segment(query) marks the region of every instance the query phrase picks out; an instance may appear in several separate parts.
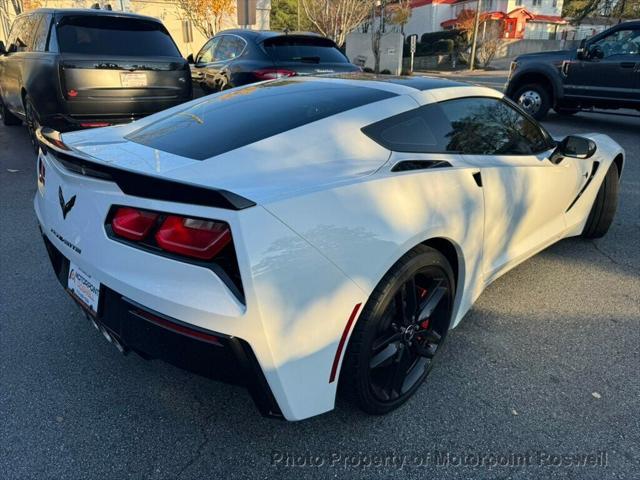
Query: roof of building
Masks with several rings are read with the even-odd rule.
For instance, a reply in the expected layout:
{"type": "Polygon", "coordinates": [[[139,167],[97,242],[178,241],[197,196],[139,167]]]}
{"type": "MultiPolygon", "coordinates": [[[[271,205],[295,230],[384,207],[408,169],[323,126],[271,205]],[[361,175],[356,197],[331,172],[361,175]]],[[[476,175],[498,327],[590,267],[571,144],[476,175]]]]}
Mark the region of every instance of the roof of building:
{"type": "Polygon", "coordinates": [[[453,4],[458,2],[460,0],[413,0],[409,3],[411,8],[416,8],[421,7],[426,5],[437,4],[453,4]]]}

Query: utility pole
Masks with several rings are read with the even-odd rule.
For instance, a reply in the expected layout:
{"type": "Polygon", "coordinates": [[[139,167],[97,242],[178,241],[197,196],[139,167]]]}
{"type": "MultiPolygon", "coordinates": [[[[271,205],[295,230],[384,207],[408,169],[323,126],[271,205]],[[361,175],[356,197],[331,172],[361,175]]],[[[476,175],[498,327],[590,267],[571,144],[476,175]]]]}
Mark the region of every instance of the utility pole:
{"type": "Polygon", "coordinates": [[[480,12],[481,4],[481,0],[476,0],[476,9],[474,21],[473,36],[471,55],[469,67],[469,70],[472,71],[474,70],[475,59],[476,55],[477,43],[477,39],[479,26],[480,12]]]}
{"type": "Polygon", "coordinates": [[[297,31],[299,31],[301,30],[300,19],[300,1],[302,0],[297,0],[297,31]]]}

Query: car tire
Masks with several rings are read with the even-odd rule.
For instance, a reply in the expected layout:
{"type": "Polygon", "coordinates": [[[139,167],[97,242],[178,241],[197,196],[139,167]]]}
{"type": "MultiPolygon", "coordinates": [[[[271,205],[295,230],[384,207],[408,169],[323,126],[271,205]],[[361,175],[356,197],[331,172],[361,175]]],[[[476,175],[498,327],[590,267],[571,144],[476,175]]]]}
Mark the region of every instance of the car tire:
{"type": "Polygon", "coordinates": [[[10,111],[6,106],[0,98],[0,113],[2,117],[3,123],[6,126],[16,126],[22,124],[22,120],[16,116],[12,113],[10,111]]]}
{"type": "Polygon", "coordinates": [[[616,164],[612,163],[601,185],[588,217],[582,236],[589,239],[600,238],[606,234],[612,223],[617,208],[619,187],[619,172],[616,164]]]}
{"type": "Polygon", "coordinates": [[[31,101],[30,97],[27,94],[24,98],[25,114],[25,122],[34,151],[37,153],[39,148],[39,145],[36,134],[36,130],[40,127],[40,123],[38,114],[36,110],[31,101]]]}
{"type": "Polygon", "coordinates": [[[409,399],[425,380],[442,349],[450,325],[455,291],[454,274],[447,260],[440,252],[421,244],[406,254],[391,268],[373,291],[360,316],[351,336],[343,364],[339,386],[341,394],[351,399],[364,411],[371,414],[385,414],[399,407],[409,399]],[[437,302],[428,319],[422,319],[417,315],[427,302],[437,302]],[[414,318],[407,314],[414,311],[414,318]],[[408,295],[413,291],[413,299],[408,295]]]}
{"type": "Polygon", "coordinates": [[[512,98],[524,110],[537,120],[542,120],[547,114],[551,106],[551,96],[547,90],[542,85],[536,84],[527,84],[517,89],[512,98]]]}

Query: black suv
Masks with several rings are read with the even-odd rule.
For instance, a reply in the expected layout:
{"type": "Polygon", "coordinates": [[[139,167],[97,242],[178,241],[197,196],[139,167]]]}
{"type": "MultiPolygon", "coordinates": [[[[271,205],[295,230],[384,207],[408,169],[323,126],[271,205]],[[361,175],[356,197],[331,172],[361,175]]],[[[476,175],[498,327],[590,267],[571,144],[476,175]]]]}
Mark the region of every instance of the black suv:
{"type": "Polygon", "coordinates": [[[582,42],[577,50],[528,54],[517,57],[512,64],[506,91],[507,96],[517,102],[529,113],[538,120],[543,119],[551,107],[559,114],[571,114],[583,109],[611,109],[626,108],[640,110],[640,21],[634,21],[619,24],[582,42]]]}
{"type": "Polygon", "coordinates": [[[178,104],[192,98],[192,88],[188,63],[182,56],[167,30],[159,20],[143,16],[105,10],[81,9],[72,10],[39,9],[17,17],[12,26],[6,46],[0,41],[0,93],[2,117],[5,125],[18,125],[24,120],[35,142],[35,129],[42,124],[62,131],[73,129],[95,127],[127,122],[178,104]]]}
{"type": "Polygon", "coordinates": [[[194,59],[190,54],[188,58],[192,64],[192,73],[193,81],[201,86],[204,91],[208,93],[260,81],[297,75],[352,72],[361,70],[349,61],[332,40],[312,33],[291,33],[270,31],[226,30],[208,40],[194,59]]]}

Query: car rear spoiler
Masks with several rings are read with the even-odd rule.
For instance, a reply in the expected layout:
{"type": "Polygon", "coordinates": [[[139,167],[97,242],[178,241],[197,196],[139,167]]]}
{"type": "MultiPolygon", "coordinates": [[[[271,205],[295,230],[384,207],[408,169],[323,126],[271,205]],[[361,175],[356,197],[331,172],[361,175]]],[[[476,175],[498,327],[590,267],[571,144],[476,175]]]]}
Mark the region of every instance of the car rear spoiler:
{"type": "Polygon", "coordinates": [[[100,162],[95,158],[66,145],[62,139],[60,132],[47,127],[42,127],[36,130],[36,136],[43,153],[51,153],[59,162],[66,169],[80,175],[115,182],[125,194],[145,198],[206,206],[231,210],[240,210],[254,206],[255,202],[227,190],[204,187],[175,181],[114,167],[100,162]]]}

